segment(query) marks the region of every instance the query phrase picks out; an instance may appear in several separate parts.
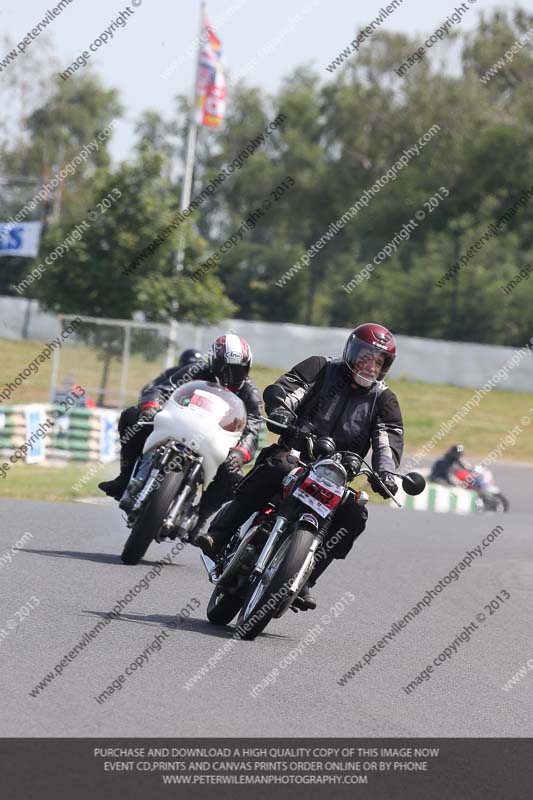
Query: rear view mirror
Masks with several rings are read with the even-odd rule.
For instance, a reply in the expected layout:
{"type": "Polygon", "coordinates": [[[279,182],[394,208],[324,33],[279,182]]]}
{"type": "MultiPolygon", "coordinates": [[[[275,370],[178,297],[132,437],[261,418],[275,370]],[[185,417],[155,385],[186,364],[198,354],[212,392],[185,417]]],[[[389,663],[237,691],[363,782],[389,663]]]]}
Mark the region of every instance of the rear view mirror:
{"type": "Polygon", "coordinates": [[[403,476],[402,483],[403,490],[408,494],[413,496],[422,493],[426,486],[426,481],[421,474],[415,472],[411,472],[403,476]]]}

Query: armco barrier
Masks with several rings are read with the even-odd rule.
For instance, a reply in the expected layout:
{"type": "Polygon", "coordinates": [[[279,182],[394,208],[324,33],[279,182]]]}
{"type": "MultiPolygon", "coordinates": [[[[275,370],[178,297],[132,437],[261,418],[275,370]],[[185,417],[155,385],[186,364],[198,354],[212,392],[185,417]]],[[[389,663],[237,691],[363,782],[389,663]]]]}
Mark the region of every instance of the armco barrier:
{"type": "MultiPolygon", "coordinates": [[[[421,494],[414,496],[406,494],[400,486],[397,493],[396,498],[403,508],[444,513],[468,514],[476,511],[476,496],[475,492],[457,487],[448,487],[438,484],[428,483],[425,490],[421,494]]],[[[390,504],[392,508],[398,508],[391,499],[390,504]]]]}
{"type": "Polygon", "coordinates": [[[61,406],[45,404],[28,404],[24,405],[3,406],[0,410],[0,455],[4,458],[15,457],[28,463],[41,463],[79,461],[94,461],[109,462],[117,459],[119,442],[116,428],[118,413],[112,410],[95,408],[72,408],[66,413],[61,414],[61,406]],[[25,445],[27,452],[20,451],[25,445]]]}

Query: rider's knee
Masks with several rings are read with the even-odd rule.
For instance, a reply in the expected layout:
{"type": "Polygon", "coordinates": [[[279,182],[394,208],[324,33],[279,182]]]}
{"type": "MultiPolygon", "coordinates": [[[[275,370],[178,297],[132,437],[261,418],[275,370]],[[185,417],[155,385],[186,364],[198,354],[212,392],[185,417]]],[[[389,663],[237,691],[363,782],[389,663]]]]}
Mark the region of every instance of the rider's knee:
{"type": "Polygon", "coordinates": [[[280,448],[276,448],[264,461],[265,465],[271,470],[282,475],[288,474],[293,469],[297,466],[294,458],[288,454],[290,452],[280,448]]]}
{"type": "Polygon", "coordinates": [[[119,417],[118,424],[117,426],[119,434],[122,435],[129,429],[133,429],[139,418],[139,411],[138,406],[130,406],[122,411],[119,417]]]}
{"type": "Polygon", "coordinates": [[[368,513],[365,507],[356,507],[346,511],[337,522],[338,523],[334,532],[329,535],[324,544],[326,550],[330,552],[335,559],[344,559],[351,550],[356,540],[365,529],[368,513]]]}
{"type": "MultiPolygon", "coordinates": [[[[350,531],[345,528],[339,530],[334,536],[338,537],[331,549],[332,554],[335,559],[345,559],[351,550],[358,535],[354,531],[350,531]]],[[[331,540],[335,540],[333,536],[331,540]]]]}

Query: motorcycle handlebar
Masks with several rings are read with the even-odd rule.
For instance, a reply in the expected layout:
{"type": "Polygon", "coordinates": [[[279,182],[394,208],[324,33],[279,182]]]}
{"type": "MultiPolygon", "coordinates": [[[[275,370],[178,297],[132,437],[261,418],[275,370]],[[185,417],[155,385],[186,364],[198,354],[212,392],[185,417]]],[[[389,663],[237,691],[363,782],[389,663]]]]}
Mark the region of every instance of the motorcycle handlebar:
{"type": "Polygon", "coordinates": [[[285,425],[285,424],[279,422],[266,417],[262,417],[263,421],[267,423],[273,427],[277,427],[281,431],[290,431],[297,435],[303,435],[312,438],[317,438],[313,432],[313,426],[307,422],[301,423],[298,427],[294,424],[285,425]]]}
{"type": "MultiPolygon", "coordinates": [[[[361,475],[374,478],[385,491],[388,496],[401,508],[401,505],[380,478],[378,473],[359,455],[350,451],[337,451],[345,468],[351,475],[350,480],[361,475]],[[357,471],[355,471],[353,464],[357,461],[357,471]]],[[[308,444],[309,455],[313,458],[313,445],[317,438],[313,431],[312,425],[306,422],[298,427],[290,424],[286,425],[267,418],[262,418],[281,431],[291,430],[295,435],[304,435],[308,444]]],[[[425,487],[425,480],[417,473],[409,473],[405,475],[395,472],[389,473],[402,479],[403,489],[409,494],[419,494],[425,487]]]]}
{"type": "MultiPolygon", "coordinates": [[[[286,425],[265,417],[262,419],[281,431],[290,431],[296,435],[301,435],[305,436],[309,443],[313,443],[317,437],[313,432],[311,423],[305,422],[298,427],[292,424],[286,425]]],[[[359,469],[356,474],[361,475],[378,475],[364,461],[359,455],[350,451],[338,451],[344,465],[349,467],[349,461],[353,461],[357,460],[358,465],[364,464],[368,468],[364,470],[359,469]],[[345,460],[348,463],[344,464],[345,460]]]]}

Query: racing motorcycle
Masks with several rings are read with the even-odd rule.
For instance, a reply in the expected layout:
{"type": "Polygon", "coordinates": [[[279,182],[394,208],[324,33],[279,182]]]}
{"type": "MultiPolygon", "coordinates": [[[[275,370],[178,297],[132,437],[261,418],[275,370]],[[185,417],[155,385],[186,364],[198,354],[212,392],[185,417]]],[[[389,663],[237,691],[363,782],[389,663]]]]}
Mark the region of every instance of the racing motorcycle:
{"type": "MultiPolygon", "coordinates": [[[[254,639],[275,618],[280,618],[291,606],[307,582],[318,558],[317,552],[326,536],[336,510],[343,503],[367,504],[367,492],[353,490],[348,484],[358,475],[372,476],[383,486],[376,473],[359,455],[346,451],[338,451],[331,437],[316,436],[308,422],[297,428],[291,426],[290,430],[302,437],[307,453],[292,449],[288,457],[294,461],[294,468],[283,480],[280,493],[264,508],[256,512],[239,528],[215,562],[206,555],[201,555],[210,580],[215,586],[207,607],[207,617],[213,624],[228,624],[238,612],[237,628],[241,639],[254,639]]],[[[425,479],[417,473],[413,472],[401,477],[405,493],[416,495],[425,489],[425,479]]],[[[287,426],[266,419],[272,429],[287,430],[287,426]]],[[[216,516],[225,514],[223,506],[216,516]]]]}
{"type": "Polygon", "coordinates": [[[510,503],[495,483],[492,471],[481,466],[476,466],[471,469],[458,469],[453,472],[454,476],[461,486],[468,490],[474,491],[477,495],[476,504],[477,509],[481,511],[504,512],[509,511],[510,503]]]}
{"type": "Polygon", "coordinates": [[[198,521],[198,507],[203,487],[208,485],[232,448],[237,445],[246,424],[247,416],[243,401],[229,390],[214,383],[199,380],[189,382],[176,389],[153,420],[153,430],[146,440],[142,456],[137,460],[127,487],[118,505],[127,514],[127,524],[131,531],[120,557],[125,564],[134,565],[143,557],[152,541],[179,538],[186,542],[198,521]]]}

